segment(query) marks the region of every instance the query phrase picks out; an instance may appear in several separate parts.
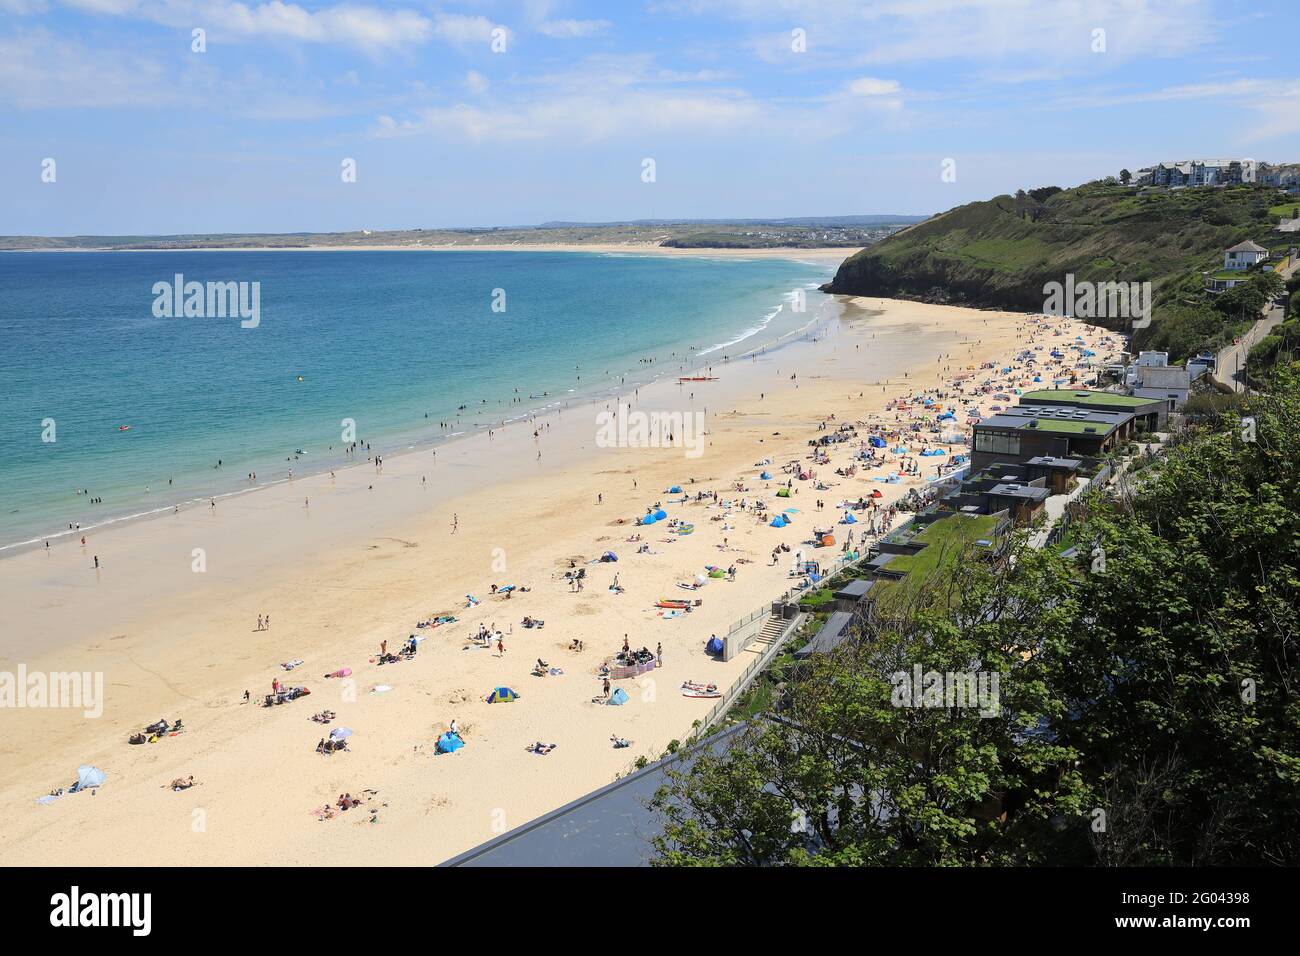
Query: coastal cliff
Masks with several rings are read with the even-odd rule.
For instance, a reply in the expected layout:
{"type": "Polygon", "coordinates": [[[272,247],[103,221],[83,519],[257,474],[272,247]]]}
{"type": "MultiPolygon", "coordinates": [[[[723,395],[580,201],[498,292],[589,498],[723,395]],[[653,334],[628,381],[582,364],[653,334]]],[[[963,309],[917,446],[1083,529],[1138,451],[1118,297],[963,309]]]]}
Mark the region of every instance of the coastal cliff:
{"type": "MultiPolygon", "coordinates": [[[[888,297],[1009,310],[1042,310],[1045,284],[1073,274],[1079,282],[1152,282],[1156,324],[1199,292],[1200,272],[1220,267],[1223,249],[1248,237],[1261,243],[1279,245],[1269,210],[1277,191],[1256,186],[1145,191],[1110,183],[1096,182],[1065,190],[1048,187],[960,206],[899,232],[845,260],[823,292],[888,297]]],[[[1098,318],[1098,322],[1122,330],[1123,322],[1098,318]]],[[[1146,329],[1143,338],[1155,342],[1158,332],[1146,329]]]]}

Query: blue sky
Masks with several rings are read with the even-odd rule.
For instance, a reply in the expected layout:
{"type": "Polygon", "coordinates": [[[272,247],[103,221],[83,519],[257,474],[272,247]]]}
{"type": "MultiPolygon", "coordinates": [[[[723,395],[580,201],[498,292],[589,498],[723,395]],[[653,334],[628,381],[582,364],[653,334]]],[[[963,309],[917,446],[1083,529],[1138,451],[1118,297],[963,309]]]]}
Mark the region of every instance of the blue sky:
{"type": "Polygon", "coordinates": [[[549,220],[928,213],[1022,187],[1071,184],[1164,159],[1223,156],[1300,162],[1300,66],[1296,4],[1267,0],[1240,9],[1201,0],[873,0],[742,0],[370,2],[232,2],[228,0],[0,0],[0,233],[45,235],[328,230],[528,224],[549,220]],[[356,160],[356,182],[342,182],[341,163],[356,160]],[[645,158],[655,160],[655,182],[641,181],[645,158]],[[55,182],[41,182],[45,159],[55,160],[55,182]],[[206,51],[193,51],[195,28],[205,30],[206,51]],[[940,177],[947,158],[955,159],[956,181],[940,177]]]}

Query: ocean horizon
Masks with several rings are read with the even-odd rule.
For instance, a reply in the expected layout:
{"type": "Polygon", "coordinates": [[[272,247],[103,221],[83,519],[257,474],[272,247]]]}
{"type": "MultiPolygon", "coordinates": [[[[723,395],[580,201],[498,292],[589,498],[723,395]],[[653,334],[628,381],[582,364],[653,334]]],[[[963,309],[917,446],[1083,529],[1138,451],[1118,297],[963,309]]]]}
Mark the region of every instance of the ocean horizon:
{"type": "Polygon", "coordinates": [[[833,301],[812,291],[834,272],[830,262],[765,258],[664,257],[631,253],[531,252],[290,251],[30,252],[0,253],[0,331],[6,343],[0,366],[6,386],[0,394],[0,555],[56,537],[250,489],[249,472],[260,486],[347,465],[370,454],[394,454],[715,364],[773,344],[818,320],[833,301]],[[229,309],[221,315],[181,315],[191,282],[203,286],[195,308],[211,307],[208,283],[232,283],[229,309]],[[345,432],[363,444],[354,458],[345,454],[345,432]]]}

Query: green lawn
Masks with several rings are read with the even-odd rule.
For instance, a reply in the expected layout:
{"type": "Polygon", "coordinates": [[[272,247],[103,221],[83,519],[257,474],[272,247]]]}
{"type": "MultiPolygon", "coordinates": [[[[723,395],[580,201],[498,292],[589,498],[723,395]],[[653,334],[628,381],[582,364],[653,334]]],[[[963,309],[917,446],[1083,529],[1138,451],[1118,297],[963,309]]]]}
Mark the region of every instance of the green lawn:
{"type": "Polygon", "coordinates": [[[1285,219],[1296,218],[1294,211],[1300,207],[1300,196],[1292,198],[1288,201],[1272,207],[1268,210],[1268,215],[1273,219],[1281,218],[1285,219]]]}
{"type": "MultiPolygon", "coordinates": [[[[1105,423],[1059,419],[1038,418],[1034,420],[1038,423],[1033,430],[1049,433],[1066,434],[1087,434],[1089,429],[1093,429],[1097,436],[1104,436],[1110,427],[1105,423]]],[[[1030,421],[1020,426],[1020,431],[1030,427],[1030,421]]]]}
{"type": "Polygon", "coordinates": [[[969,545],[980,539],[990,539],[997,524],[996,516],[972,516],[953,515],[930,524],[913,539],[914,543],[928,545],[917,554],[898,556],[886,566],[889,571],[905,572],[910,576],[927,577],[942,565],[947,566],[969,545]]]}
{"type": "Polygon", "coordinates": [[[1081,400],[1086,399],[1089,404],[1124,409],[1150,404],[1152,400],[1101,391],[1062,389],[1044,389],[1022,394],[1020,398],[1022,404],[1031,404],[1038,401],[1072,399],[1077,398],[1081,400]]]}
{"type": "Polygon", "coordinates": [[[917,543],[924,542],[927,546],[915,555],[902,555],[893,559],[885,568],[890,571],[907,572],[901,581],[881,580],[872,592],[877,596],[876,607],[887,615],[895,608],[904,614],[926,582],[934,582],[955,565],[956,561],[972,547],[978,539],[992,540],[998,519],[994,516],[973,516],[953,515],[931,524],[914,538],[917,543]]]}

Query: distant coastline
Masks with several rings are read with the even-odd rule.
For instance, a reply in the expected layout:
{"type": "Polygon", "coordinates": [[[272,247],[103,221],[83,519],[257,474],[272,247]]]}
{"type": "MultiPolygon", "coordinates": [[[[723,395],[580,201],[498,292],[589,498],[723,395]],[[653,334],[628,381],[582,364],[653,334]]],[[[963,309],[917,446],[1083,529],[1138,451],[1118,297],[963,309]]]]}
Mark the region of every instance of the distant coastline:
{"type": "Polygon", "coordinates": [[[552,252],[606,254],[656,255],[683,257],[726,258],[767,258],[796,260],[800,258],[843,260],[866,248],[859,246],[817,247],[775,246],[753,247],[672,247],[652,244],[582,243],[528,244],[514,244],[446,245],[303,245],[210,247],[206,246],[165,247],[115,247],[111,246],[0,248],[0,252],[59,253],[174,252],[360,252],[373,251],[396,252],[552,252]]]}

